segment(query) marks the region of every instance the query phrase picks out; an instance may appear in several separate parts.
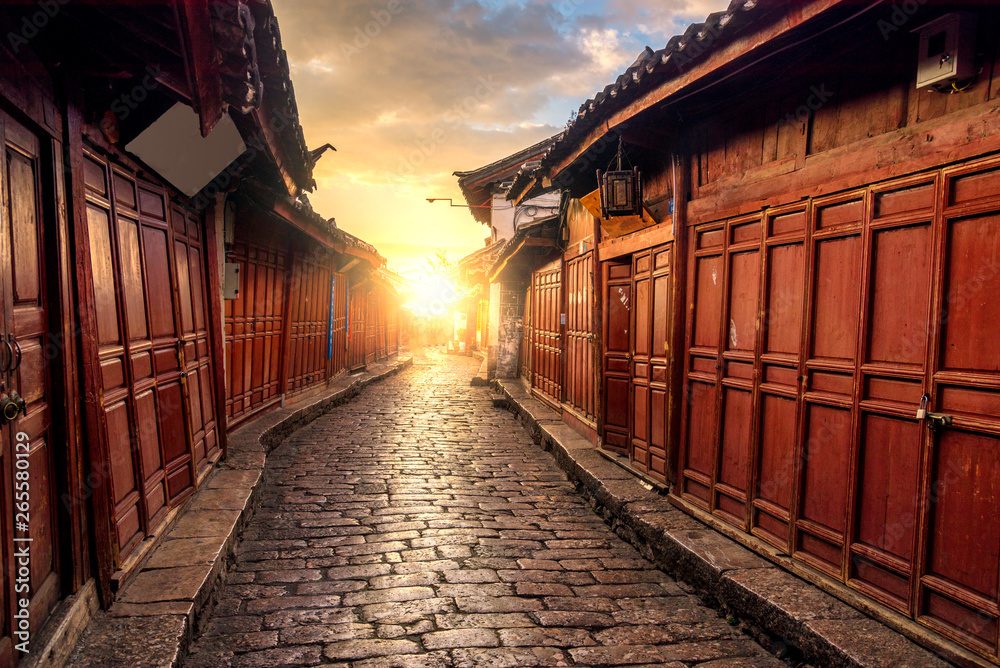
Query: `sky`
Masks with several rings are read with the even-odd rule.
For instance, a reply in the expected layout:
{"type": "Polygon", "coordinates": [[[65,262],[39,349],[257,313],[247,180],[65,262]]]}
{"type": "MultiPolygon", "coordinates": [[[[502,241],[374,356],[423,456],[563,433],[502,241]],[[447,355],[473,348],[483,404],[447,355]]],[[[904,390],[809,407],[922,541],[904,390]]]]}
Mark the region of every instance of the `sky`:
{"type": "Polygon", "coordinates": [[[473,219],[468,209],[425,201],[431,197],[453,198],[456,204],[465,204],[453,172],[475,170],[561,132],[573,112],[627,68],[647,44],[657,50],[688,25],[728,6],[729,0],[327,0],[272,0],[287,55],[304,133],[310,148],[330,142],[338,151],[325,153],[313,173],[319,188],[309,196],[313,207],[326,218],[334,217],[339,227],[372,243],[396,270],[410,275],[442,248],[453,261],[482,246],[490,230],[473,219]]]}

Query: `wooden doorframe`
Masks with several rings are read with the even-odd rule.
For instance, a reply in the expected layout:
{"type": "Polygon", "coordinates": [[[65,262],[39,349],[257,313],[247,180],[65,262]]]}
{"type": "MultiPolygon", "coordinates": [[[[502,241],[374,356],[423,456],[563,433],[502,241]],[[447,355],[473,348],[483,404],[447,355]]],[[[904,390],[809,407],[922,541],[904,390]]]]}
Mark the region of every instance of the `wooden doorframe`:
{"type": "MultiPolygon", "coordinates": [[[[79,338],[73,307],[71,241],[67,211],[66,154],[62,140],[66,126],[46,95],[43,104],[53,112],[48,130],[0,96],[0,143],[4,146],[4,164],[0,167],[2,221],[0,239],[4,276],[0,290],[6,294],[0,303],[4,334],[11,335],[11,345],[17,347],[16,364],[12,358],[3,373],[4,392],[19,391],[34,409],[14,421],[5,430],[4,472],[6,490],[2,495],[9,513],[3,539],[7,542],[7,569],[14,569],[15,536],[13,511],[36,514],[30,520],[32,528],[49,535],[48,549],[39,534],[19,527],[17,533],[36,533],[30,539],[40,552],[35,557],[47,570],[38,569],[45,577],[36,583],[34,571],[29,578],[32,592],[15,592],[13,574],[6,578],[3,598],[11,598],[4,612],[13,632],[17,627],[13,613],[27,602],[31,632],[37,635],[63,595],[76,592],[87,580],[91,566],[86,519],[86,496],[83,494],[76,340],[79,338]],[[35,233],[33,255],[26,263],[15,258],[16,247],[7,246],[17,232],[15,211],[22,210],[23,196],[13,187],[10,156],[15,153],[30,170],[29,184],[35,233]],[[32,319],[17,314],[14,300],[18,297],[21,270],[28,269],[31,281],[38,283],[27,291],[33,297],[31,310],[44,317],[32,319]],[[14,495],[24,469],[14,466],[25,451],[32,456],[42,452],[41,470],[30,469],[29,499],[14,495]],[[17,432],[41,432],[45,437],[39,441],[22,441],[17,432]],[[39,377],[21,373],[22,358],[27,370],[36,364],[39,377]],[[28,512],[15,506],[15,501],[30,503],[28,512]],[[41,383],[45,393],[35,393],[41,383]],[[23,333],[31,338],[18,342],[23,333]]],[[[3,638],[4,661],[13,660],[16,653],[11,635],[3,638]]],[[[9,354],[14,355],[14,347],[8,346],[9,354]]]]}
{"type": "MultiPolygon", "coordinates": [[[[110,483],[109,446],[106,436],[106,421],[100,407],[102,400],[102,387],[96,371],[99,367],[99,356],[97,336],[77,336],[81,357],[85,437],[90,453],[86,485],[80,489],[77,501],[90,501],[94,516],[93,536],[97,569],[97,586],[102,605],[108,608],[113,600],[111,581],[117,554],[110,483]]],[[[97,331],[96,299],[92,280],[93,270],[86,207],[86,187],[84,179],[84,152],[83,133],[85,124],[81,110],[82,88],[70,82],[66,89],[69,98],[64,108],[66,119],[65,138],[68,156],[69,201],[72,212],[72,240],[75,253],[76,276],[75,281],[79,328],[80,333],[97,331]]]]}

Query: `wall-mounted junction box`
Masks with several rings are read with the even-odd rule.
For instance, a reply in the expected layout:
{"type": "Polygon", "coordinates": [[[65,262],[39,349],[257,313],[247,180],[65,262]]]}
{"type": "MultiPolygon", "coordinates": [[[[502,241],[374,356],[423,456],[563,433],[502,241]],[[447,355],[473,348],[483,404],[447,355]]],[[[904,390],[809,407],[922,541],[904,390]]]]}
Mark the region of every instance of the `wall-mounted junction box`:
{"type": "Polygon", "coordinates": [[[936,89],[950,88],[955,83],[973,78],[976,74],[976,24],[975,15],[967,12],[952,12],[918,29],[920,39],[916,88],[920,89],[932,86],[936,89]]]}
{"type": "Polygon", "coordinates": [[[224,270],[224,299],[229,300],[239,299],[240,275],[240,269],[241,265],[238,263],[225,263],[224,270]]]}

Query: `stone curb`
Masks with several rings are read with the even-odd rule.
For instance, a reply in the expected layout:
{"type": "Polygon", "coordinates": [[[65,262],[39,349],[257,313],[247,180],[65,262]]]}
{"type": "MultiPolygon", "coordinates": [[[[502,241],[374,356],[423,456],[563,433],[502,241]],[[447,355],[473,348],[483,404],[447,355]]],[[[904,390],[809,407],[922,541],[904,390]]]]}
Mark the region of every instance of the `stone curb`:
{"type": "MultiPolygon", "coordinates": [[[[635,474],[612,462],[562,421],[556,413],[531,396],[519,380],[493,380],[493,388],[507,400],[507,407],[525,425],[537,444],[550,453],[598,514],[622,537],[638,549],[642,555],[663,570],[695,587],[706,600],[748,623],[751,630],[760,631],[762,644],[780,650],[778,643],[798,649],[808,663],[831,668],[872,668],[890,666],[919,666],[929,668],[942,668],[951,665],[897,632],[753,552],[682,511],[635,474]]],[[[949,657],[964,665],[988,665],[983,663],[968,663],[968,657],[949,657]]]]}
{"type": "Polygon", "coordinates": [[[489,384],[487,369],[487,360],[485,356],[480,353],[474,351],[472,356],[481,360],[481,364],[479,369],[477,375],[472,378],[470,382],[470,386],[488,386],[489,384]]]}
{"type": "Polygon", "coordinates": [[[179,665],[185,654],[200,614],[211,605],[227,575],[227,567],[235,560],[238,538],[260,504],[267,455],[291,434],[357,394],[366,387],[413,365],[412,356],[370,366],[363,374],[342,378],[331,386],[295,399],[293,404],[269,412],[232,432],[228,439],[228,457],[197,492],[162,541],[150,555],[142,569],[118,595],[112,607],[94,617],[66,664],[75,668],[126,667],[172,668],[179,665]]]}

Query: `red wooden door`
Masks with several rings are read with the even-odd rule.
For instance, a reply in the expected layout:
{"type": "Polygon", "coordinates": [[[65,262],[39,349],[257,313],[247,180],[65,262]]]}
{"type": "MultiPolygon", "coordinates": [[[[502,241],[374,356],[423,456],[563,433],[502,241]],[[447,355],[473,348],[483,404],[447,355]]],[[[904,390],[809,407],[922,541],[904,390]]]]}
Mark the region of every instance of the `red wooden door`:
{"type": "Polygon", "coordinates": [[[26,599],[32,637],[38,631],[61,596],[54,448],[63,447],[53,437],[54,423],[62,411],[53,396],[54,389],[50,370],[56,343],[49,339],[49,273],[46,234],[52,231],[44,219],[41,184],[45,174],[38,138],[6,115],[0,114],[0,130],[3,138],[4,162],[0,169],[2,189],[2,216],[0,220],[0,334],[6,342],[0,355],[0,383],[4,394],[15,390],[26,401],[26,412],[0,428],[0,479],[5,490],[0,495],[0,559],[4,574],[0,591],[0,665],[12,665],[15,653],[11,636],[17,625],[12,617],[26,599]],[[16,554],[29,549],[31,566],[25,591],[23,580],[17,580],[16,554]]]}
{"type": "Polygon", "coordinates": [[[397,354],[399,350],[399,312],[398,299],[394,296],[387,299],[386,304],[386,323],[387,351],[389,355],[397,354]]]}
{"type": "MultiPolygon", "coordinates": [[[[864,228],[865,192],[855,192],[816,201],[811,214],[811,249],[808,256],[808,298],[802,371],[803,381],[799,437],[803,443],[797,457],[795,519],[792,538],[795,557],[839,579],[843,578],[844,545],[849,542],[849,510],[858,427],[862,430],[870,464],[891,454],[891,443],[907,430],[919,437],[913,423],[899,422],[899,409],[880,401],[862,404],[863,414],[858,422],[855,407],[861,330],[870,328],[862,314],[862,281],[865,270],[865,254],[870,242],[864,228]]],[[[888,298],[900,296],[889,284],[889,266],[883,262],[874,272],[880,287],[873,303],[883,309],[888,298]]],[[[875,496],[870,499],[895,515],[894,501],[885,501],[898,492],[885,489],[869,475],[863,485],[875,496]]],[[[904,482],[910,456],[920,448],[917,440],[898,462],[901,466],[894,485],[904,482]]],[[[894,334],[876,327],[872,334],[884,342],[894,334]]],[[[876,523],[879,513],[865,501],[865,510],[876,523]]],[[[901,370],[886,364],[893,361],[884,355],[880,368],[901,370]]],[[[884,373],[873,388],[886,387],[884,373]]],[[[893,230],[889,228],[875,234],[877,239],[893,230]]],[[[901,286],[913,277],[899,277],[901,286]]],[[[885,545],[881,539],[872,541],[872,545],[885,545]]],[[[873,572],[858,561],[867,574],[873,572]]]]}
{"type": "Polygon", "coordinates": [[[524,312],[521,343],[519,353],[520,376],[530,384],[532,364],[531,365],[533,335],[532,330],[532,310],[533,306],[532,291],[532,284],[529,282],[525,289],[524,312]]]}
{"type": "Polygon", "coordinates": [[[993,307],[1000,281],[1000,160],[881,184],[751,216],[695,228],[691,254],[686,366],[687,392],[682,423],[681,477],[677,490],[682,498],[769,542],[801,561],[996,662],[1000,646],[1000,367],[1000,325],[993,307]],[[928,416],[917,415],[923,399],[928,416]]]}
{"type": "Polygon", "coordinates": [[[206,270],[203,260],[205,256],[203,235],[198,217],[178,206],[172,209],[172,229],[175,272],[179,313],[179,333],[178,346],[181,353],[181,383],[184,394],[192,456],[197,474],[202,476],[221,454],[218,444],[218,422],[213,389],[213,364],[211,349],[206,270]]]}
{"type": "Polygon", "coordinates": [[[630,439],[630,420],[631,338],[633,301],[632,268],[631,258],[627,258],[625,262],[613,261],[604,262],[604,308],[603,339],[604,343],[603,360],[603,403],[604,415],[602,441],[605,448],[624,454],[628,452],[630,439]]]}
{"type": "Polygon", "coordinates": [[[170,203],[164,188],[137,179],[131,172],[88,154],[84,161],[90,255],[100,364],[102,452],[94,445],[99,466],[107,466],[110,515],[116,531],[114,566],[118,567],[146,535],[160,523],[168,510],[194,490],[199,472],[204,473],[219,454],[214,396],[202,223],[199,217],[170,203]]]}
{"type": "Polygon", "coordinates": [[[352,371],[365,367],[365,346],[367,334],[365,318],[367,295],[361,285],[350,288],[348,327],[349,346],[348,369],[352,371]]]}
{"type": "MultiPolygon", "coordinates": [[[[719,405],[717,399],[721,385],[722,321],[726,258],[724,253],[727,228],[720,224],[711,224],[694,229],[689,266],[684,393],[677,492],[685,499],[705,509],[709,509],[716,466],[719,405]]],[[[732,487],[734,493],[725,498],[735,498],[739,505],[729,510],[739,525],[745,509],[749,471],[749,454],[736,448],[729,448],[733,455],[722,461],[719,475],[720,481],[732,487]]],[[[745,443],[749,439],[752,383],[743,378],[739,385],[730,381],[728,388],[739,391],[730,402],[734,413],[742,413],[745,432],[738,437],[745,443]]],[[[730,441],[737,436],[730,433],[730,441]]]]}
{"type": "MultiPolygon", "coordinates": [[[[125,297],[121,306],[126,343],[131,363],[131,378],[126,377],[126,385],[130,385],[139,449],[134,465],[142,482],[143,497],[139,507],[146,506],[144,521],[136,526],[136,538],[160,521],[173,499],[191,488],[195,481],[194,463],[189,449],[190,431],[188,404],[184,389],[184,344],[178,334],[181,296],[175,285],[177,277],[166,195],[163,190],[147,184],[137,184],[126,171],[112,170],[113,221],[118,233],[119,269],[125,297]]],[[[116,443],[118,452],[126,447],[126,442],[116,443]]],[[[190,319],[190,298],[188,294],[188,315],[190,319]]]]}
{"type": "MultiPolygon", "coordinates": [[[[786,550],[790,548],[794,497],[794,477],[799,447],[799,427],[801,400],[801,347],[803,343],[803,316],[806,275],[805,241],[807,230],[807,209],[795,204],[789,208],[769,210],[763,221],[760,264],[747,263],[745,279],[734,271],[730,281],[733,291],[738,281],[747,280],[755,273],[760,276],[760,309],[756,352],[746,371],[755,370],[756,384],[754,401],[756,433],[756,445],[751,447],[754,476],[751,526],[754,533],[786,550]]],[[[739,299],[730,294],[731,314],[736,312],[739,299]]],[[[735,319],[730,320],[730,339],[733,333],[735,319]]],[[[838,513],[842,524],[845,511],[842,507],[838,513]]],[[[740,227],[731,232],[735,238],[740,232],[740,227]]],[[[726,428],[732,425],[726,415],[726,428]]],[[[745,227],[749,231],[755,224],[751,223],[745,227]]],[[[842,457],[849,458],[847,452],[841,452],[842,457]]],[[[829,428],[830,423],[820,422],[829,428]]]]}
{"type": "Polygon", "coordinates": [[[346,325],[347,321],[347,281],[346,276],[339,274],[333,274],[333,290],[334,294],[331,303],[333,311],[331,341],[329,341],[327,351],[330,357],[328,364],[330,376],[334,376],[347,369],[347,358],[348,346],[346,325]]]}
{"type": "Polygon", "coordinates": [[[940,269],[935,286],[934,310],[940,317],[928,362],[931,369],[929,384],[930,408],[951,420],[946,426],[926,421],[924,427],[930,445],[923,483],[925,539],[920,549],[915,611],[918,620],[992,658],[995,663],[1000,657],[1000,476],[1000,320],[997,316],[996,297],[1000,290],[1000,165],[995,160],[989,167],[957,170],[944,178],[944,209],[938,239],[940,269]]]}
{"type": "Polygon", "coordinates": [[[376,310],[377,322],[376,337],[376,353],[378,359],[383,359],[388,355],[387,326],[388,294],[380,290],[377,294],[376,310]]]}
{"type": "Polygon", "coordinates": [[[290,294],[289,341],[287,372],[287,387],[290,394],[299,392],[324,383],[326,379],[331,301],[331,281],[332,271],[324,255],[300,255],[296,262],[295,276],[290,294]]]}
{"type": "Polygon", "coordinates": [[[566,380],[565,401],[568,407],[584,420],[594,421],[596,408],[596,389],[594,369],[595,352],[595,336],[593,288],[593,262],[594,252],[567,261],[566,268],[565,312],[566,316],[566,349],[565,358],[566,380]]]}
{"type": "Polygon", "coordinates": [[[629,461],[645,471],[649,457],[651,410],[651,395],[652,339],[651,335],[652,315],[652,252],[646,251],[632,256],[632,295],[631,358],[629,378],[631,393],[629,420],[630,426],[629,461]]]}
{"type": "Polygon", "coordinates": [[[668,244],[633,256],[632,291],[634,298],[631,332],[631,399],[629,455],[631,464],[661,480],[666,480],[668,414],[668,361],[671,314],[670,302],[671,296],[670,263],[671,248],[668,244]]]}
{"type": "Polygon", "coordinates": [[[379,297],[377,291],[369,290],[366,295],[365,300],[365,341],[364,356],[365,364],[371,364],[376,360],[377,352],[378,312],[378,303],[379,297]]]}
{"type": "Polygon", "coordinates": [[[269,245],[257,244],[245,239],[241,235],[250,233],[237,226],[237,238],[226,261],[241,264],[239,298],[226,301],[225,314],[227,370],[227,411],[230,427],[279,401],[282,333],[288,255],[285,249],[269,245]]]}
{"type": "Polygon", "coordinates": [[[533,342],[532,363],[533,367],[532,386],[537,396],[557,410],[562,400],[562,327],[561,323],[562,289],[562,260],[556,260],[553,264],[533,273],[533,342]]]}

